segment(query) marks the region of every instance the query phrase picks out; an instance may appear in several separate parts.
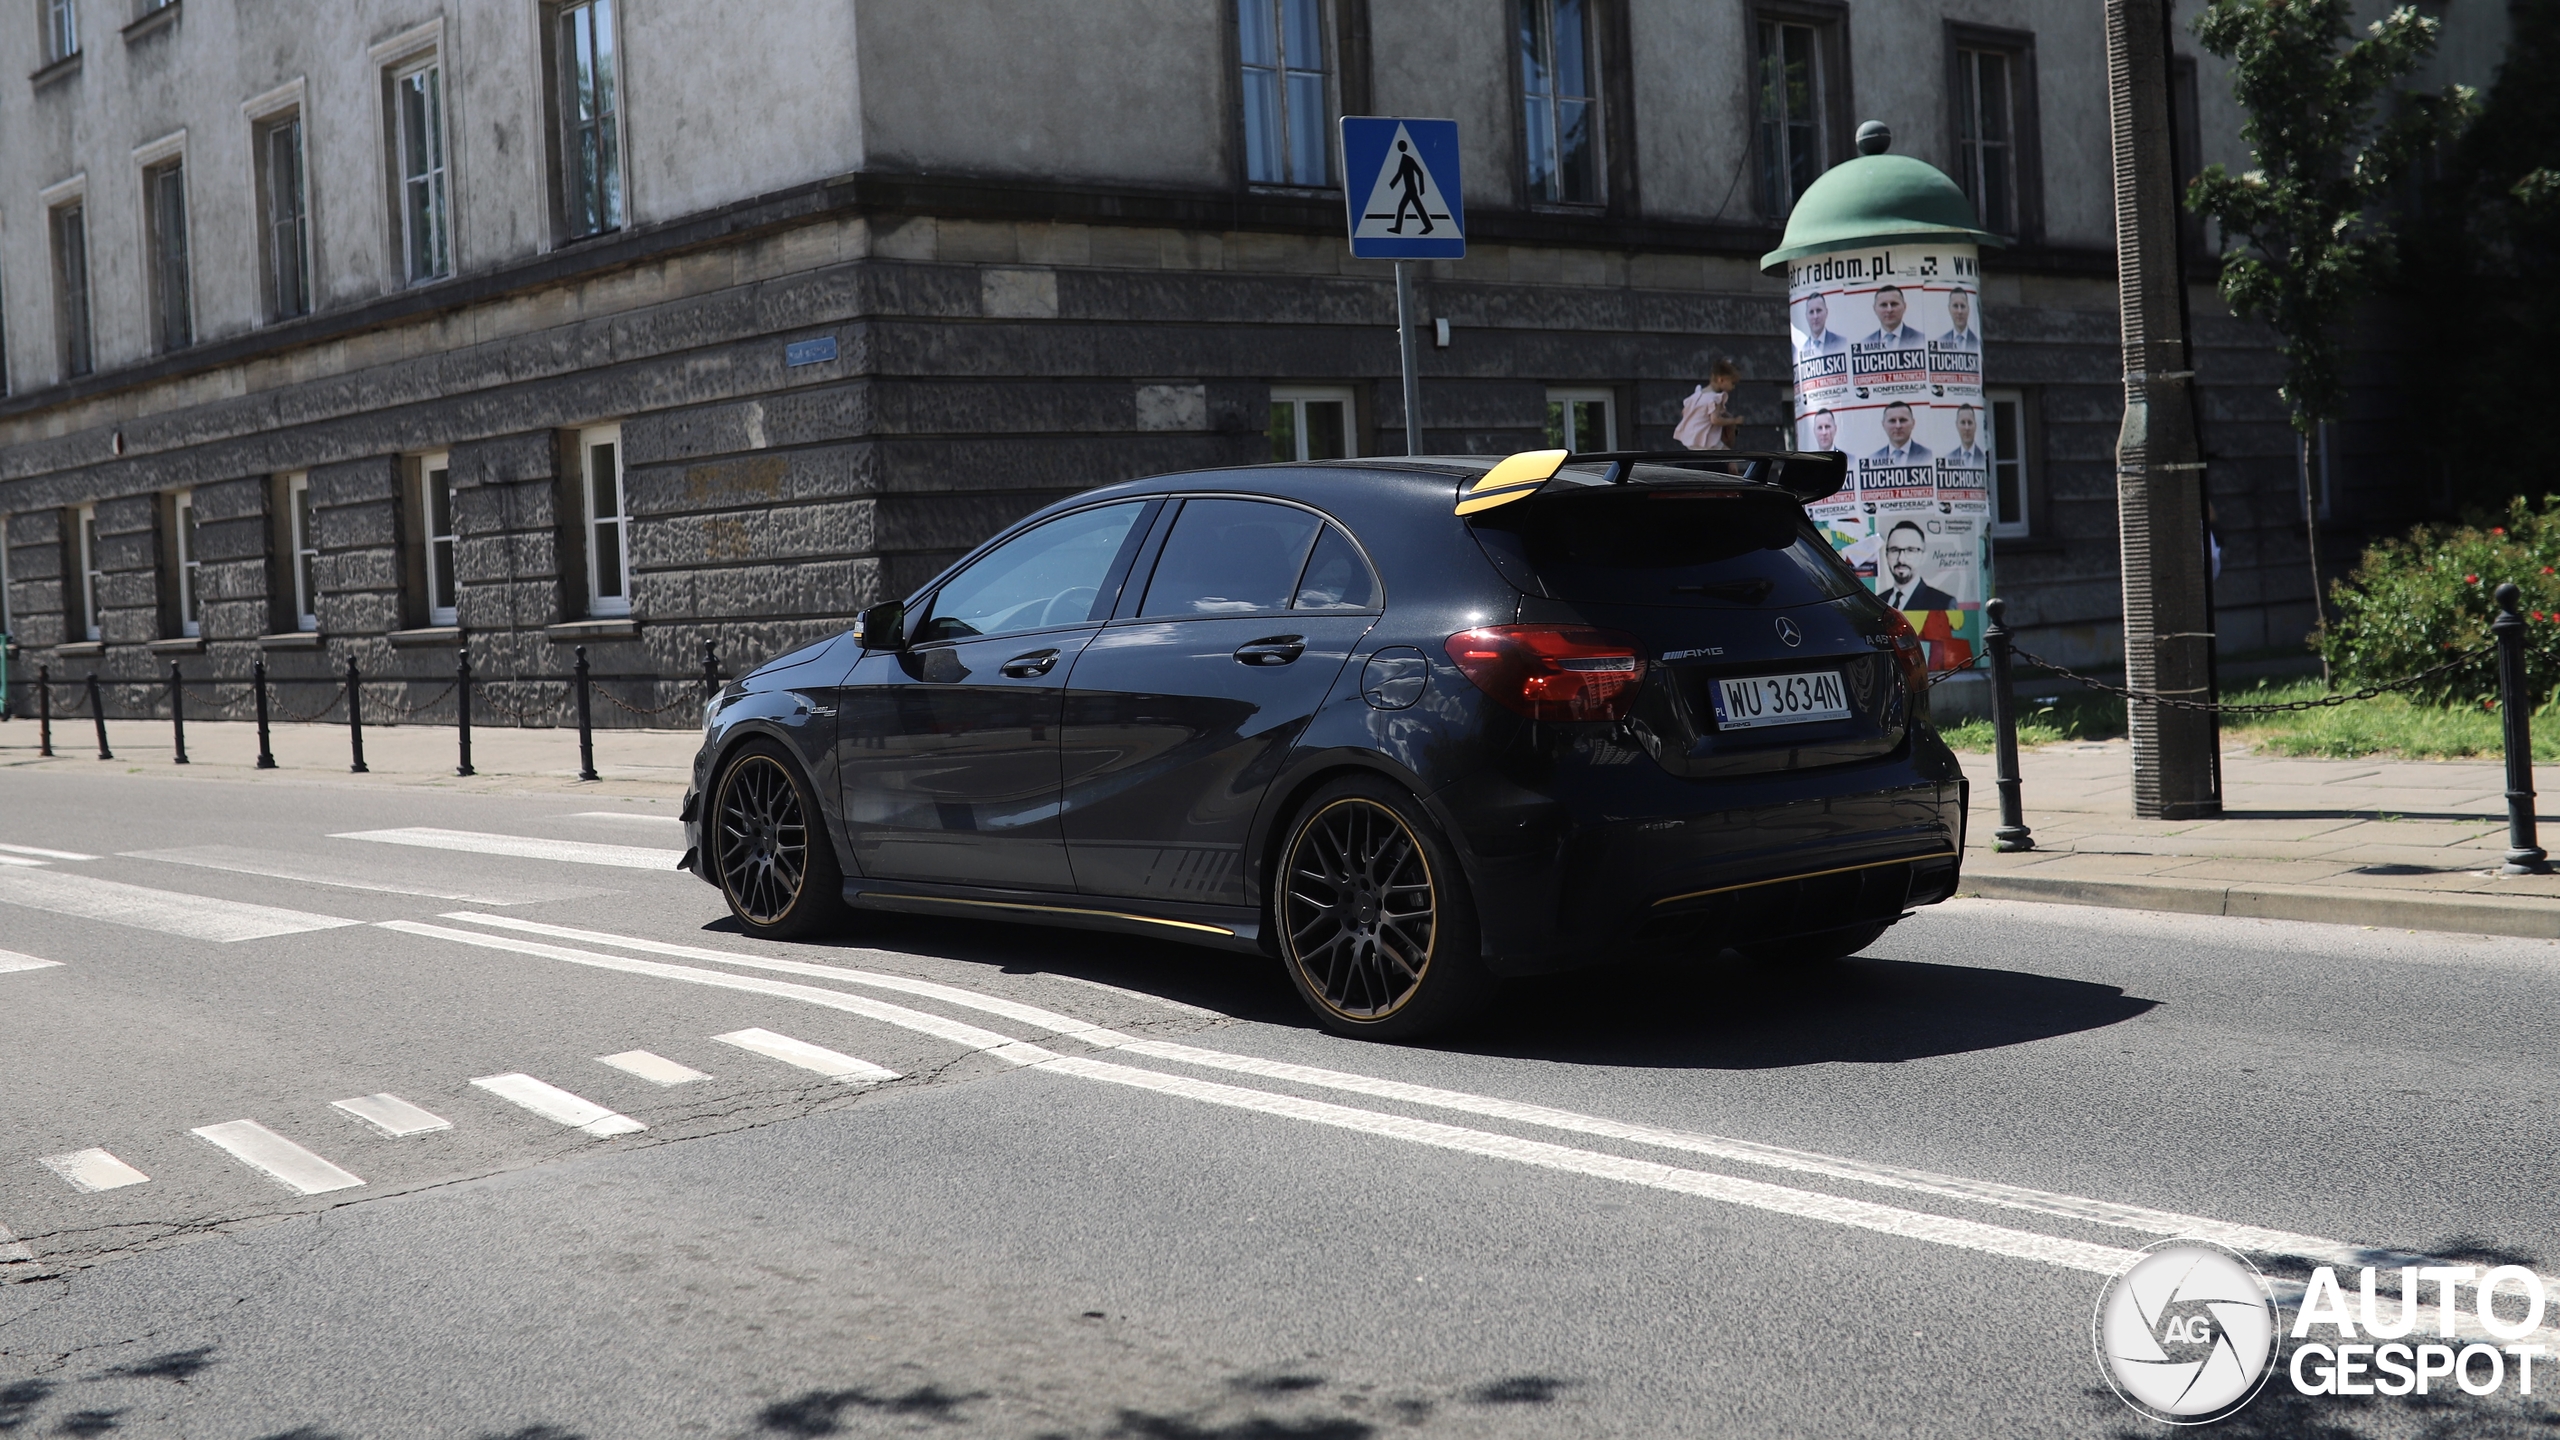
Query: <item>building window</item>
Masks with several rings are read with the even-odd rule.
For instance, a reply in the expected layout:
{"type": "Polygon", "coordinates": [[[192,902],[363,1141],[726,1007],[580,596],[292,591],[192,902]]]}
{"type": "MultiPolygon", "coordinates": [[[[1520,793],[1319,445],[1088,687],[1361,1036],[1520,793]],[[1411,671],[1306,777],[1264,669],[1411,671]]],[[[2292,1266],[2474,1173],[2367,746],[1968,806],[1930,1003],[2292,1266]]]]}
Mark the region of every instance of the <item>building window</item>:
{"type": "Polygon", "coordinates": [[[1251,183],[1319,187],[1332,183],[1324,35],[1320,0],[1237,0],[1247,178],[1251,183]]]}
{"type": "Polygon", "coordinates": [[[50,216],[54,255],[58,364],[60,373],[67,378],[91,374],[93,362],[88,256],[84,203],[76,201],[56,207],[50,216]]]}
{"type": "Polygon", "coordinates": [[[1992,535],[2017,537],[2032,534],[2031,481],[2024,393],[2014,389],[1992,389],[1984,392],[1990,420],[1987,448],[1989,452],[1992,511],[1992,535]]]}
{"type": "Polygon", "coordinates": [[[58,62],[79,53],[80,47],[77,18],[76,0],[40,0],[40,15],[43,32],[43,57],[47,64],[58,62]]]}
{"type": "Polygon", "coordinates": [[[164,531],[163,555],[167,631],[181,638],[201,637],[201,574],[196,511],[191,490],[168,495],[163,513],[164,531]]]}
{"type": "Polygon", "coordinates": [[[192,343],[191,308],[186,191],[183,161],[174,160],[148,169],[144,175],[145,218],[148,241],[149,284],[155,344],[162,352],[185,348],[192,343]]]}
{"type": "Polygon", "coordinates": [[[1594,205],[1602,200],[1601,183],[1599,76],[1588,0],[1516,0],[1524,108],[1527,193],[1533,201],[1594,205]]]}
{"type": "Polygon", "coordinates": [[[399,186],[398,205],[406,276],[413,284],[449,276],[452,268],[444,109],[440,61],[431,59],[396,72],[393,79],[396,126],[395,143],[399,186]]]}
{"type": "Polygon", "coordinates": [[[312,310],[310,232],[303,124],[298,112],[270,120],[259,128],[256,141],[268,307],[271,320],[284,320],[308,314],[312,310]]]}
{"type": "Polygon", "coordinates": [[[1606,389],[1551,389],[1547,392],[1546,433],[1548,446],[1581,453],[1613,451],[1617,448],[1614,422],[1615,396],[1606,389]]]}
{"type": "Polygon", "coordinates": [[[424,582],[425,620],[428,625],[447,626],[457,624],[454,508],[448,456],[436,453],[418,460],[421,560],[420,575],[424,582]]]}
{"type": "Polygon", "coordinates": [[[295,473],[284,478],[284,537],[288,561],[293,627],[299,631],[315,632],[319,629],[317,573],[318,549],[310,486],[307,474],[295,473]]]}
{"type": "Polygon", "coordinates": [[[628,615],[632,609],[628,565],[628,523],[618,426],[603,426],[579,432],[578,444],[588,583],[588,614],[599,617],[628,615]]]}
{"type": "Polygon", "coordinates": [[[1828,165],[1835,150],[1838,26],[1806,19],[1763,16],[1755,24],[1757,151],[1762,214],[1780,220],[1828,165]]]}
{"type": "Polygon", "coordinates": [[[1950,132],[1954,139],[1951,169],[1986,229],[2005,235],[2032,237],[2040,231],[2041,205],[2034,41],[2030,33],[1951,23],[1947,26],[1953,67],[1949,91],[1952,107],[1950,132]]]}
{"type": "Polygon", "coordinates": [[[102,639],[98,603],[102,577],[99,569],[97,528],[94,505],[75,506],[67,515],[69,578],[64,587],[65,633],[92,642],[102,639]]]}
{"type": "Polygon", "coordinates": [[[1315,461],[1345,458],[1357,455],[1354,399],[1351,390],[1337,387],[1273,387],[1271,402],[1270,434],[1273,461],[1315,461]]]}
{"type": "Polygon", "coordinates": [[[567,232],[573,239],[619,229],[624,221],[615,0],[586,0],[558,9],[556,42],[560,155],[567,232]]]}

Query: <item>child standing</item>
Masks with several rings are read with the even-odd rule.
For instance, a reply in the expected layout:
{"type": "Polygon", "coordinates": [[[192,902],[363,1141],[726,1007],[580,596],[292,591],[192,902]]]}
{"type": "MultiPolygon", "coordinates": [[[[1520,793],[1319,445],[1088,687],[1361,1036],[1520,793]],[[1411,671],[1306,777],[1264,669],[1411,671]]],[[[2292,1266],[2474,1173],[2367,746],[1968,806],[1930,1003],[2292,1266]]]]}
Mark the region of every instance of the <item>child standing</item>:
{"type": "Polygon", "coordinates": [[[1681,417],[1675,429],[1675,438],[1688,448],[1695,450],[1730,449],[1741,423],[1729,416],[1728,405],[1739,378],[1739,368],[1731,359],[1719,358],[1711,364],[1709,382],[1696,388],[1684,402],[1681,417]]]}

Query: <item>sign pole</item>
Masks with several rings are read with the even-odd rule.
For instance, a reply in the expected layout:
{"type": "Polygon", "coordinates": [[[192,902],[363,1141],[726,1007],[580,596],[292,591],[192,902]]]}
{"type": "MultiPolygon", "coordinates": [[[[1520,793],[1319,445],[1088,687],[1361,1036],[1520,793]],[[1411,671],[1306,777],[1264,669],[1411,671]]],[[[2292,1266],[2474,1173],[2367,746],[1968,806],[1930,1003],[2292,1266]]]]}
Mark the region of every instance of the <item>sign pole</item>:
{"type": "Polygon", "coordinates": [[[1397,307],[1407,454],[1412,457],[1422,453],[1422,432],[1418,367],[1418,345],[1410,261],[1395,261],[1397,307]]]}

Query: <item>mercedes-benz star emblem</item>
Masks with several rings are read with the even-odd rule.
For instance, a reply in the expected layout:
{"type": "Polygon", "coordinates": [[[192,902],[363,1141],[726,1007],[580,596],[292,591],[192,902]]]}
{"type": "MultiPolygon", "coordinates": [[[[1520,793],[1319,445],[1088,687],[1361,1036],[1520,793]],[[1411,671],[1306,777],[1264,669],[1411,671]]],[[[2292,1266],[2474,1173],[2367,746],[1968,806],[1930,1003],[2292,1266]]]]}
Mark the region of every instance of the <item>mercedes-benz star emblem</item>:
{"type": "Polygon", "coordinates": [[[1785,617],[1778,617],[1775,623],[1776,632],[1783,643],[1790,647],[1800,646],[1802,639],[1800,629],[1792,619],[1785,617]]]}

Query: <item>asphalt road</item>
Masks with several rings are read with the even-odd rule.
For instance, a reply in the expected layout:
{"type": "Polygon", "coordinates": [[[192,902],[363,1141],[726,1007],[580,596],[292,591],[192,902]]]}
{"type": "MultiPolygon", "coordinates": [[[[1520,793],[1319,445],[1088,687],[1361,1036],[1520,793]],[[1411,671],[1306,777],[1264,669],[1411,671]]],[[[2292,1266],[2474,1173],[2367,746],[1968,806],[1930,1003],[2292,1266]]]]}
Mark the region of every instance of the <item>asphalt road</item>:
{"type": "MultiPolygon", "coordinates": [[[[1273,966],[1176,946],[1019,927],[897,920],[825,944],[767,945],[737,933],[710,888],[668,869],[680,844],[669,801],[364,791],[308,783],[0,773],[0,1228],[0,1435],[271,1437],[1323,1437],[1386,1435],[2054,1436],[2168,1433],[2120,1406],[2092,1360],[2089,1319],[2111,1260],[2175,1231],[2239,1236],[2279,1281],[2363,1247],[2494,1263],[2560,1264],[2554,1173],[2560,944],[1981,902],[1934,907],[1833,972],[1767,972],[1732,957],[1583,974],[1525,990],[1481,1033],[1433,1047],[1362,1046],[1314,1030],[1273,966]]],[[[2302,1399],[2281,1381],[2218,1433],[2298,1436],[2540,1434],[2560,1417],[2538,1398],[2302,1399]]]]}

